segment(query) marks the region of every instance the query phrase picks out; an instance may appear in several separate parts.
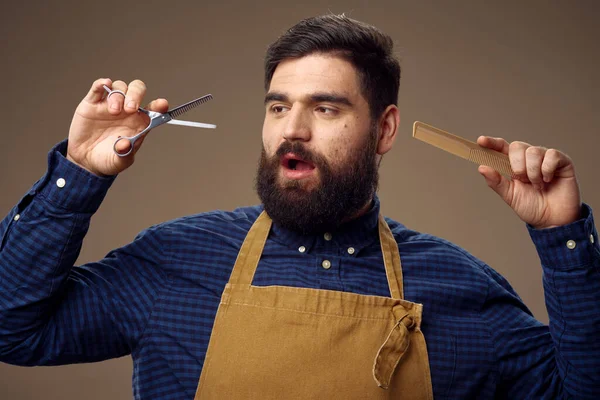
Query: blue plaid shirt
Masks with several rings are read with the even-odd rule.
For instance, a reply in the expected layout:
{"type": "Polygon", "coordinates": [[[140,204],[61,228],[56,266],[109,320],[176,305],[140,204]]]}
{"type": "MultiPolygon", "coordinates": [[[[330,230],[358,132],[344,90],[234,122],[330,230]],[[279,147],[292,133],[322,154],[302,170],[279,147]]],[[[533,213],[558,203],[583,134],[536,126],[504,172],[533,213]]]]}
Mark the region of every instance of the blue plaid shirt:
{"type": "MultiPolygon", "coordinates": [[[[66,141],[50,151],[48,171],[0,223],[0,361],[25,366],[92,362],[131,354],[134,362],[133,391],[137,399],[193,399],[220,298],[244,237],[262,209],[258,206],[193,215],[156,225],[139,234],[132,243],[112,251],[101,261],[73,267],[91,219],[114,179],[93,176],[65,159],[66,141]]],[[[400,248],[406,299],[424,304],[423,329],[426,338],[435,399],[517,399],[600,398],[600,249],[590,207],[584,205],[582,219],[567,226],[544,230],[528,229],[540,255],[550,327],[537,322],[504,278],[488,266],[456,245],[433,236],[415,232],[392,220],[386,219],[400,248]]],[[[367,295],[389,296],[377,231],[378,199],[369,213],[330,235],[302,236],[274,225],[267,242],[255,276],[254,285],[282,285],[354,292],[367,295]],[[330,269],[321,267],[324,260],[330,260],[330,269]]]]}

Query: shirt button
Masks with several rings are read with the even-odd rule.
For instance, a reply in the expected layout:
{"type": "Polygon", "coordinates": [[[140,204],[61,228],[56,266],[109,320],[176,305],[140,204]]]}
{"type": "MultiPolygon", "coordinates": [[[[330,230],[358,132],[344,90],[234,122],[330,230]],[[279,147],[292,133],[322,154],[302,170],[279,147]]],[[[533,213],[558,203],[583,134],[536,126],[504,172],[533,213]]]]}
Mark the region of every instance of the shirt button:
{"type": "Polygon", "coordinates": [[[593,245],[594,243],[594,239],[593,234],[590,234],[590,241],[593,245]]]}
{"type": "Polygon", "coordinates": [[[298,249],[299,252],[304,253],[306,250],[305,246],[300,246],[298,249]]]}
{"type": "Polygon", "coordinates": [[[568,242],[567,240],[566,246],[570,249],[574,249],[576,246],[576,242],[573,240],[569,240],[568,242]]]}
{"type": "Polygon", "coordinates": [[[324,238],[326,241],[330,241],[332,238],[332,234],[328,232],[324,234],[324,238]]]}
{"type": "Polygon", "coordinates": [[[355,253],[355,249],[353,247],[349,247],[347,250],[347,252],[351,255],[355,253]]]}
{"type": "Polygon", "coordinates": [[[60,178],[56,181],[56,185],[60,188],[63,188],[64,187],[66,183],[65,179],[61,178],[60,178]]]}
{"type": "Polygon", "coordinates": [[[18,221],[20,218],[20,214],[16,214],[13,219],[14,221],[18,221]]]}
{"type": "Polygon", "coordinates": [[[331,264],[329,260],[324,260],[322,263],[322,267],[325,269],[329,269],[331,266],[331,264]]]}

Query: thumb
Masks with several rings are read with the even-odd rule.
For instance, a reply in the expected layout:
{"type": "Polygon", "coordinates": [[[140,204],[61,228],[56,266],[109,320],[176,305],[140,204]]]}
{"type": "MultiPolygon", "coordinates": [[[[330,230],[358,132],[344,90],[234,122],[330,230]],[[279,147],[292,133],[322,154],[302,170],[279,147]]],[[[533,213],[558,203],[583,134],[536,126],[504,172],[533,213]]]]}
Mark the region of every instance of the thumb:
{"type": "Polygon", "coordinates": [[[159,98],[152,101],[145,107],[147,110],[161,112],[163,113],[168,111],[169,107],[168,101],[167,100],[162,98],[159,98]]]}
{"type": "Polygon", "coordinates": [[[487,185],[499,195],[506,203],[510,204],[510,181],[504,177],[498,172],[492,168],[487,166],[482,165],[478,167],[478,172],[485,178],[487,185]]]}

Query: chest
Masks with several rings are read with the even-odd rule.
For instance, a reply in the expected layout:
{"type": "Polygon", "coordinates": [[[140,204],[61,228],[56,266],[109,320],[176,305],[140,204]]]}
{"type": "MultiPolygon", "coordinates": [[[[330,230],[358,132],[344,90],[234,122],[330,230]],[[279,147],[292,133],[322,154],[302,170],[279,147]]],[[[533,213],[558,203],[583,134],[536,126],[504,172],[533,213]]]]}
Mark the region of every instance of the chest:
{"type": "MultiPolygon", "coordinates": [[[[462,267],[444,265],[443,259],[437,263],[401,254],[405,285],[405,296],[407,300],[424,304],[423,329],[426,339],[435,398],[467,398],[474,393],[492,391],[492,359],[487,331],[477,312],[480,300],[485,294],[485,285],[470,282],[454,269],[462,267]]],[[[134,353],[135,371],[143,370],[152,366],[161,366],[173,374],[173,379],[187,392],[193,394],[202,368],[220,298],[236,258],[236,251],[221,251],[207,256],[187,256],[183,253],[173,257],[168,269],[168,280],[159,297],[139,353],[134,353]]],[[[367,249],[360,254],[353,255],[340,249],[307,253],[267,244],[255,275],[254,286],[275,285],[344,291],[367,295],[390,296],[381,253],[375,249],[367,249]]],[[[152,375],[139,373],[140,385],[155,385],[152,375]]]]}

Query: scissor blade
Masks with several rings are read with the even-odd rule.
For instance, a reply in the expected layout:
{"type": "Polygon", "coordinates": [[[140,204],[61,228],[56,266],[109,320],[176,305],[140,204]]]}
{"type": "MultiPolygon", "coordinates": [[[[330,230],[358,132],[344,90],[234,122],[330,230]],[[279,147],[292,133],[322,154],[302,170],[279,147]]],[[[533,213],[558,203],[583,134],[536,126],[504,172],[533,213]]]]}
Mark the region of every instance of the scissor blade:
{"type": "Polygon", "coordinates": [[[215,126],[217,125],[204,123],[187,121],[176,120],[172,119],[167,123],[170,124],[193,127],[202,128],[209,128],[213,129],[217,127],[215,126]]]}
{"type": "Polygon", "coordinates": [[[191,109],[212,99],[213,98],[211,94],[206,95],[179,106],[172,109],[167,112],[173,119],[183,114],[191,109]]]}

